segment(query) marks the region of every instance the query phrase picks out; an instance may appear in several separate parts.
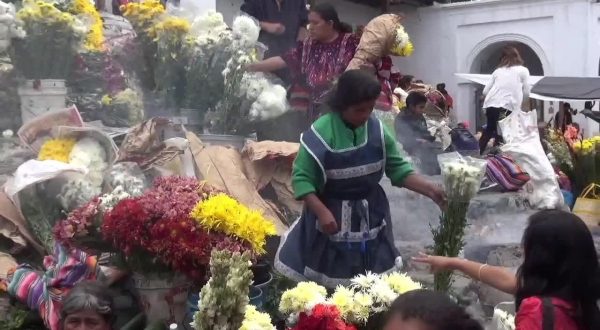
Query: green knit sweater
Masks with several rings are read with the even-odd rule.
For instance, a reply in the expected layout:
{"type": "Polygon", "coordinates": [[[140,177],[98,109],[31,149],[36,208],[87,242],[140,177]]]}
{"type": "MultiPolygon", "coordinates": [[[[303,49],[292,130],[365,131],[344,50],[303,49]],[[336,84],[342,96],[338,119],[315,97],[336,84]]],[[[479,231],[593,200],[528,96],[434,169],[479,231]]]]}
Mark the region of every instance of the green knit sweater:
{"type": "MultiPolygon", "coordinates": [[[[366,124],[355,129],[349,128],[338,113],[328,113],[320,118],[313,124],[316,130],[331,149],[337,150],[349,148],[364,143],[367,137],[366,130],[366,124]]],[[[300,199],[309,194],[322,191],[324,182],[323,175],[316,162],[305,148],[301,146],[293,167],[292,182],[295,198],[300,199]]],[[[392,134],[384,127],[384,140],[386,152],[386,162],[385,173],[390,179],[394,186],[401,186],[405,178],[413,173],[412,166],[400,156],[397,146],[396,141],[392,134]]]]}

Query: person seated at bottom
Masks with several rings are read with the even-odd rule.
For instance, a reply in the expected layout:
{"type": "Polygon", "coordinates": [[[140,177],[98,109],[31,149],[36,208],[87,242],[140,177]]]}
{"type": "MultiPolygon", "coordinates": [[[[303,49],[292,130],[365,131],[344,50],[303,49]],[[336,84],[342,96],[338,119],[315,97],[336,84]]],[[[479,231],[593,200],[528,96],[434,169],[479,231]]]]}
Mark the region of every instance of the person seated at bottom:
{"type": "Polygon", "coordinates": [[[61,313],[61,329],[64,330],[93,330],[109,330],[113,329],[112,324],[114,320],[113,300],[111,295],[107,290],[107,288],[97,282],[89,282],[78,283],[67,295],[63,302],[61,313]]]}
{"type": "Polygon", "coordinates": [[[401,143],[407,154],[417,159],[424,174],[431,175],[436,175],[440,173],[440,169],[437,160],[437,154],[441,153],[441,145],[435,141],[435,137],[430,134],[428,130],[426,120],[424,114],[426,105],[428,100],[426,96],[419,92],[411,92],[406,99],[406,108],[398,114],[395,120],[395,127],[397,140],[401,143]]]}
{"type": "Polygon", "coordinates": [[[406,293],[398,297],[393,303],[386,316],[386,322],[383,330],[483,330],[482,325],[471,317],[465,310],[453,301],[446,294],[427,290],[414,290],[406,293]]]}

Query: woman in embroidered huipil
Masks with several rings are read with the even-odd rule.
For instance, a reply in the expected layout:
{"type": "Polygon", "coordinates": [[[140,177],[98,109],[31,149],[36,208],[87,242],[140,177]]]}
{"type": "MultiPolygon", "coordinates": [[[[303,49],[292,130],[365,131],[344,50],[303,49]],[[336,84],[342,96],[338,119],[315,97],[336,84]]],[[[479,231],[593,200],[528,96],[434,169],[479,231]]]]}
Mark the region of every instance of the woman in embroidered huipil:
{"type": "Polygon", "coordinates": [[[360,70],[349,70],[341,76],[327,104],[331,111],[320,118],[301,136],[301,147],[293,167],[293,185],[295,197],[304,201],[305,207],[301,218],[295,222],[283,238],[276,256],[275,266],[278,271],[295,280],[311,280],[331,288],[341,284],[347,284],[350,277],[367,272],[383,273],[394,270],[399,253],[394,246],[389,205],[386,195],[379,183],[384,173],[390,178],[394,186],[403,187],[427,196],[440,205],[445,204],[445,195],[441,189],[413,172],[411,165],[400,156],[394,138],[379,121],[370,115],[381,90],[380,82],[371,74],[360,70]]]}
{"type": "Polygon", "coordinates": [[[351,27],[341,22],[334,7],[328,4],[317,4],[311,8],[308,16],[310,37],[298,44],[299,45],[284,55],[270,58],[250,65],[248,69],[252,71],[271,72],[288,67],[294,80],[294,85],[292,86],[290,103],[295,110],[305,110],[311,122],[319,116],[318,106],[323,102],[325,93],[330,89],[332,84],[344,71],[354,56],[359,40],[357,36],[351,33],[351,27]]]}

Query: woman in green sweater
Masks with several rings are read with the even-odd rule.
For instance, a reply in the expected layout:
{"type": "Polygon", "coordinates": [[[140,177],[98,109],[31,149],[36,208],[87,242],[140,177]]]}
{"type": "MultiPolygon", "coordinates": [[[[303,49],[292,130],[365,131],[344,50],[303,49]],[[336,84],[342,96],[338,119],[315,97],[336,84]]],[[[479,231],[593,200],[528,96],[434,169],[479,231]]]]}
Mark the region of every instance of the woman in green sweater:
{"type": "Polygon", "coordinates": [[[378,82],[371,74],[358,70],[350,70],[342,75],[328,103],[331,112],[321,117],[301,136],[301,147],[293,167],[293,186],[296,198],[304,201],[305,207],[301,218],[294,223],[283,238],[276,257],[275,266],[279,272],[297,281],[310,280],[330,288],[343,284],[348,284],[349,279],[367,271],[382,273],[394,270],[399,253],[394,246],[389,205],[387,198],[379,183],[385,173],[396,187],[403,187],[429,197],[440,206],[445,205],[445,195],[441,189],[413,172],[411,165],[400,156],[394,138],[384,127],[381,122],[370,115],[381,90],[378,82]]]}

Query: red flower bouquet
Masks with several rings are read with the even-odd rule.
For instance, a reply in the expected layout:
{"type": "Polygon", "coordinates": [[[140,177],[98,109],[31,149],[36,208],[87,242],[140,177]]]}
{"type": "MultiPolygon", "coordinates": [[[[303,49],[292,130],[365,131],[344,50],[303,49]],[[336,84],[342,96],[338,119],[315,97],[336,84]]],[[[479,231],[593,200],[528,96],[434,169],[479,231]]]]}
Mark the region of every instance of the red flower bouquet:
{"type": "Polygon", "coordinates": [[[301,313],[298,321],[296,325],[292,330],[357,330],[354,326],[346,323],[342,320],[340,312],[335,305],[319,304],[312,309],[311,314],[305,313],[301,313]]]}
{"type": "Polygon", "coordinates": [[[200,200],[216,192],[211,186],[201,184],[192,178],[172,177],[160,177],[154,182],[153,187],[140,196],[123,200],[105,215],[102,230],[105,239],[110,242],[124,254],[128,266],[139,271],[156,272],[159,266],[182,272],[194,279],[203,280],[208,266],[212,249],[217,247],[234,251],[243,251],[251,249],[237,240],[221,234],[205,231],[198,223],[190,217],[191,210],[200,200]]]}
{"type": "Polygon", "coordinates": [[[96,197],[87,203],[71,212],[66,219],[57,222],[53,229],[55,240],[69,250],[76,248],[92,253],[101,249],[105,250],[106,246],[103,242],[99,228],[102,221],[102,215],[100,211],[100,206],[101,202],[100,198],[96,197]]]}

